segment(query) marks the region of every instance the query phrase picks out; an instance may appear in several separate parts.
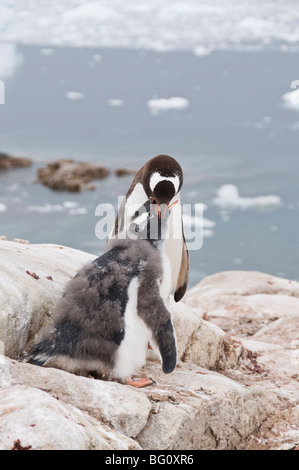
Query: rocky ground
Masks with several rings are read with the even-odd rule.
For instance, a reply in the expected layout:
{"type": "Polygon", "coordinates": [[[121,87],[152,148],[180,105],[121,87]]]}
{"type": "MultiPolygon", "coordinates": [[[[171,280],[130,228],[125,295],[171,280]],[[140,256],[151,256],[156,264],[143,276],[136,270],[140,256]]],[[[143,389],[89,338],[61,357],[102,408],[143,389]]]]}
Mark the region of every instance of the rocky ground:
{"type": "Polygon", "coordinates": [[[175,371],[169,375],[164,375],[158,358],[150,350],[145,370],[140,373],[149,375],[156,381],[156,385],[138,390],[126,385],[77,376],[61,370],[42,368],[21,362],[24,352],[28,350],[41,327],[49,323],[65,286],[84,263],[93,259],[93,255],[57,245],[34,245],[0,240],[0,361],[0,449],[248,449],[292,449],[299,445],[299,283],[277,278],[263,273],[245,272],[224,272],[207,278],[188,292],[183,302],[170,304],[177,337],[179,361],[175,371]]]}

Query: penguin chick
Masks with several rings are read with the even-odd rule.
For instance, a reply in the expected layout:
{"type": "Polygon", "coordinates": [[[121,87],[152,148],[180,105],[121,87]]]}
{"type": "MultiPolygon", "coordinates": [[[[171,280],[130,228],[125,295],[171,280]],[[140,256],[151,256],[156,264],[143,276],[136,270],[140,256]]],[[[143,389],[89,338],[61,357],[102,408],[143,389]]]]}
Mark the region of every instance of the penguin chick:
{"type": "Polygon", "coordinates": [[[140,384],[130,381],[130,377],[145,365],[148,346],[149,342],[155,345],[160,353],[163,373],[171,373],[175,367],[177,359],[176,341],[170,313],[160,293],[160,287],[163,276],[163,264],[161,260],[161,250],[167,236],[168,219],[171,209],[166,206],[163,210],[163,216],[159,215],[154,205],[149,201],[136,213],[128,229],[127,238],[110,241],[109,250],[92,262],[83,267],[69,283],[58,305],[54,318],[54,324],[43,331],[39,340],[27,357],[28,362],[35,365],[59,368],[82,376],[94,372],[103,378],[114,379],[136,386],[146,385],[153,382],[144,382],[140,384]]]}

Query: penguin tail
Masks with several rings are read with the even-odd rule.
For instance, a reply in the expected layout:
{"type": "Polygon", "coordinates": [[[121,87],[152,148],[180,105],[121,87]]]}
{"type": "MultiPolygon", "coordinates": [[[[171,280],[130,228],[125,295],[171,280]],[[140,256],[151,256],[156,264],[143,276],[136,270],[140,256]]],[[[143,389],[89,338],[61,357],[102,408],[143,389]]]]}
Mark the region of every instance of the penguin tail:
{"type": "Polygon", "coordinates": [[[46,366],[50,361],[55,354],[54,351],[54,345],[49,341],[45,340],[35,345],[31,351],[25,356],[25,361],[28,363],[39,366],[46,366]]]}

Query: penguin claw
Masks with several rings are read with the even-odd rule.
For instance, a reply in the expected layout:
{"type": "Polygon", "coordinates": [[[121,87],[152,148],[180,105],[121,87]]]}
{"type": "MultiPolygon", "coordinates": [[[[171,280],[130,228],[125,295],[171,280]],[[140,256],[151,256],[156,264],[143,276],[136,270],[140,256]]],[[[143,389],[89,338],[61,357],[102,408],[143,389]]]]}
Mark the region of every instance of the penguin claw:
{"type": "Polygon", "coordinates": [[[145,377],[145,378],[134,380],[131,378],[126,381],[127,385],[130,385],[136,388],[142,388],[147,386],[156,384],[156,383],[153,379],[145,377]]]}

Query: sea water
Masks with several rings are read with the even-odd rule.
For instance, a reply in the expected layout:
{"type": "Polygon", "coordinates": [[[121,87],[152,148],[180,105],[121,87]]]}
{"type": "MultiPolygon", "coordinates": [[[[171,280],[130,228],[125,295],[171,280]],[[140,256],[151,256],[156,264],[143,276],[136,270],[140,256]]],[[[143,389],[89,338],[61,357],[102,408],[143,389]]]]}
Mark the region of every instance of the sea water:
{"type": "MultiPolygon", "coordinates": [[[[24,26],[26,15],[20,13],[23,2],[18,3],[17,22],[10,23],[9,11],[1,30],[3,40],[0,45],[0,78],[5,84],[5,104],[0,106],[0,151],[33,158],[33,167],[0,172],[0,235],[29,239],[33,243],[52,243],[69,246],[97,254],[102,252],[105,241],[96,239],[95,228],[98,221],[94,211],[99,203],[110,203],[117,209],[118,196],[125,195],[133,176],[117,178],[113,172],[117,167],[139,168],[150,158],[162,153],[171,155],[182,164],[185,177],[181,201],[186,204],[205,204],[203,248],[190,252],[191,268],[190,285],[215,272],[234,269],[256,270],[298,280],[298,254],[299,205],[298,182],[299,104],[287,98],[298,75],[297,39],[288,43],[295,18],[290,16],[281,29],[280,44],[273,14],[267,28],[256,15],[237,18],[248,33],[256,31],[256,40],[248,46],[238,26],[238,39],[234,42],[222,27],[222,48],[206,33],[205,47],[200,45],[200,36],[186,37],[181,49],[178,43],[179,35],[159,34],[159,44],[153,40],[153,31],[148,24],[143,44],[135,44],[129,27],[115,38],[105,30],[104,44],[99,41],[97,31],[91,28],[78,36],[82,18],[90,24],[89,7],[79,12],[80,2],[67,1],[74,6],[62,16],[68,25],[72,15],[73,41],[69,29],[62,30],[49,16],[48,23],[37,5],[42,3],[50,10],[50,2],[36,2],[36,11],[26,12],[45,26],[36,36],[24,26]],[[55,192],[36,183],[37,169],[58,158],[67,158],[106,165],[112,170],[107,179],[95,183],[95,190],[78,193],[55,192]]],[[[177,8],[167,17],[177,25],[180,17],[191,18],[182,2],[174,2],[177,8]]],[[[145,19],[146,11],[131,12],[120,6],[119,14],[145,19]]],[[[221,23],[220,5],[218,1],[218,15],[213,24],[221,23]]],[[[204,1],[206,18],[213,18],[204,1]]],[[[195,221],[187,215],[184,220],[187,225],[195,221]]],[[[105,5],[108,17],[113,2],[105,5]]],[[[232,0],[233,11],[239,11],[232,0]]],[[[117,24],[115,17],[111,27],[117,24]]]]}

